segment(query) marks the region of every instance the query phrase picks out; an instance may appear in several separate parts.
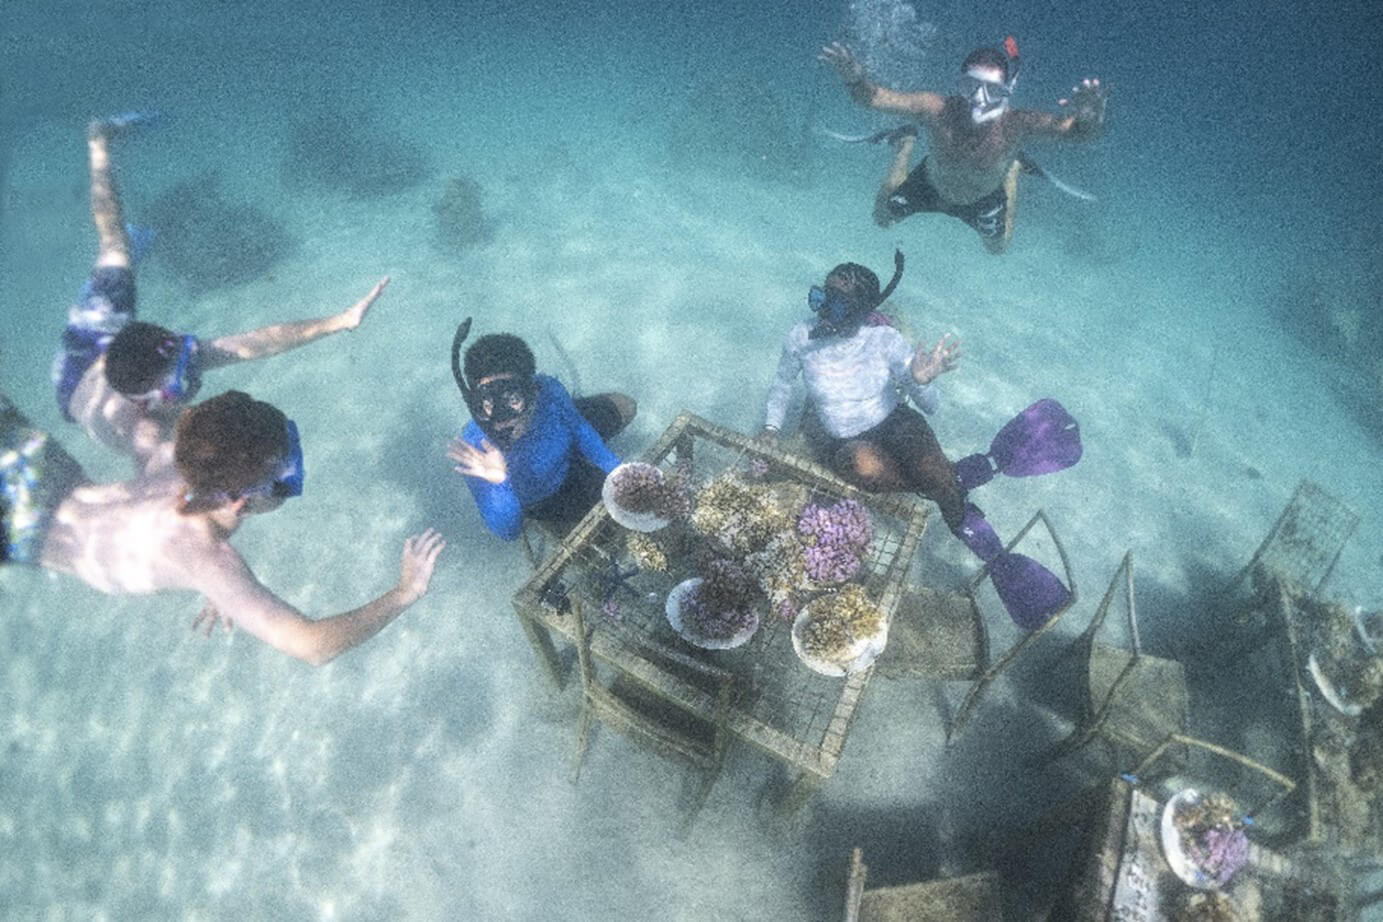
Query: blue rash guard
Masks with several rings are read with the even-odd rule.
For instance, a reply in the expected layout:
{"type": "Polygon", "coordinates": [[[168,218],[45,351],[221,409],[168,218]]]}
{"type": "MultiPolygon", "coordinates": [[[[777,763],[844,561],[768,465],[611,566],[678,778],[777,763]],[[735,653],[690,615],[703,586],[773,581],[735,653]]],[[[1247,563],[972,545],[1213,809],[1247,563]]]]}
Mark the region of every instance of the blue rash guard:
{"type": "MultiPolygon", "coordinates": [[[[465,479],[488,529],[505,540],[512,541],[519,537],[522,521],[522,510],[557,493],[571,473],[574,450],[607,474],[621,462],[588,421],[580,414],[564,386],[554,378],[540,374],[535,376],[537,387],[534,414],[522,436],[504,452],[508,477],[497,485],[480,478],[466,475],[465,479]]],[[[461,440],[479,448],[485,436],[473,419],[462,429],[461,440]]]]}

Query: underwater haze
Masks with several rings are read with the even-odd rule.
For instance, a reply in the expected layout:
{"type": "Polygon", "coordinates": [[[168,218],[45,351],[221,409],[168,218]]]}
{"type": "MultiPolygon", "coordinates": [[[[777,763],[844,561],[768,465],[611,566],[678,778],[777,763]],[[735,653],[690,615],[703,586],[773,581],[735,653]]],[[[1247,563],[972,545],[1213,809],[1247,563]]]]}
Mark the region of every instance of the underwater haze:
{"type": "MultiPolygon", "coordinates": [[[[1144,647],[1163,656],[1193,656],[1221,640],[1208,600],[1245,564],[1303,478],[1318,482],[1361,516],[1326,589],[1349,606],[1383,607],[1383,245],[1376,3],[840,3],[471,3],[460,0],[294,3],[56,2],[6,5],[0,52],[0,389],[104,482],[130,470],[58,415],[48,371],[70,305],[97,252],[87,201],[85,127],[90,117],[146,109],[161,117],[113,147],[127,217],[157,234],[138,275],[140,318],[207,337],[344,310],[385,274],[393,280],[360,329],[284,355],[213,372],[202,393],[241,388],[299,422],[309,473],[305,495],[243,525],[233,542],[266,586],[313,618],[355,607],[392,584],[403,538],[433,525],[448,539],[428,595],[367,644],[316,670],[237,633],[190,631],[202,602],[189,594],[120,599],[29,567],[0,569],[0,915],[16,919],[802,920],[839,918],[851,847],[863,846],[872,884],[900,883],[1001,865],[1010,920],[1032,919],[1050,897],[1041,870],[1001,858],[995,842],[1058,804],[1084,782],[1072,764],[1024,765],[1070,729],[1069,694],[1045,678],[1058,637],[996,686],[958,747],[944,748],[946,683],[873,678],[835,776],[802,811],[787,820],[762,809],[771,761],[738,744],[689,836],[677,838],[681,771],[609,732],[597,733],[578,786],[569,782],[581,692],[555,689],[533,654],[509,602],[530,571],[520,548],[490,535],[443,451],[468,417],[451,378],[446,347],[460,319],[527,338],[543,371],[639,398],[639,417],[612,447],[636,457],[684,408],[741,432],[756,432],[783,338],[830,267],[852,260],[886,273],[895,246],[909,259],[892,304],[915,340],[958,334],[965,351],[930,422],[951,458],[982,450],[1002,423],[1040,396],[1058,398],[1081,422],[1086,456],[1064,474],[989,485],[982,508],[1006,538],[1042,508],[1063,537],[1082,595],[1057,632],[1079,634],[1126,550],[1134,552],[1144,647]],[[870,133],[896,121],[855,106],[818,49],[841,35],[876,35],[875,58],[901,85],[949,90],[966,51],[1016,35],[1024,53],[1018,105],[1052,111],[1080,77],[1098,76],[1111,90],[1105,135],[1092,143],[1030,147],[1043,168],[1098,197],[1083,203],[1027,176],[1011,250],[993,257],[960,221],[926,214],[880,230],[869,215],[890,151],[825,135],[870,133]]],[[[1217,676],[1197,734],[1274,754],[1285,734],[1235,683],[1232,662],[1217,676]]],[[[957,590],[979,566],[941,527],[928,528],[911,580],[957,590]]],[[[1017,638],[1000,610],[988,624],[998,649],[1017,638]]]]}

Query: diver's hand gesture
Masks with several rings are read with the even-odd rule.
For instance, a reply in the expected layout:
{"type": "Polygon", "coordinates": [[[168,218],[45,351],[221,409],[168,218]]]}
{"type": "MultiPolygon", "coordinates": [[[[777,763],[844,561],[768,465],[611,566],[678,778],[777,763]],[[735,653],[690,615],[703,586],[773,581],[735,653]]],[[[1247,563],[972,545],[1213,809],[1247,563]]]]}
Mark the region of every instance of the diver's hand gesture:
{"type": "Polygon", "coordinates": [[[1061,107],[1070,109],[1071,113],[1079,123],[1092,126],[1101,126],[1104,120],[1108,91],[1097,78],[1085,78],[1080,84],[1073,88],[1070,97],[1060,99],[1058,102],[1061,107]]]}
{"type": "Polygon", "coordinates": [[[494,484],[502,483],[507,478],[507,466],[503,453],[487,439],[482,440],[481,447],[477,448],[458,438],[452,440],[447,449],[447,457],[457,465],[453,468],[457,473],[478,478],[494,484]]]}
{"type": "Polygon", "coordinates": [[[952,371],[957,367],[961,354],[959,338],[949,343],[950,334],[945,335],[929,350],[925,342],[919,345],[910,362],[910,368],[913,378],[920,385],[927,385],[944,373],[952,371]]]}
{"type": "Polygon", "coordinates": [[[397,587],[404,605],[410,605],[425,595],[429,587],[437,558],[446,545],[439,532],[430,528],[420,534],[412,536],[405,541],[400,568],[400,579],[397,587]]]}
{"type": "Polygon", "coordinates": [[[837,71],[847,86],[862,83],[867,79],[863,67],[854,56],[850,49],[839,42],[833,42],[823,47],[819,56],[819,60],[831,64],[837,71]]]}

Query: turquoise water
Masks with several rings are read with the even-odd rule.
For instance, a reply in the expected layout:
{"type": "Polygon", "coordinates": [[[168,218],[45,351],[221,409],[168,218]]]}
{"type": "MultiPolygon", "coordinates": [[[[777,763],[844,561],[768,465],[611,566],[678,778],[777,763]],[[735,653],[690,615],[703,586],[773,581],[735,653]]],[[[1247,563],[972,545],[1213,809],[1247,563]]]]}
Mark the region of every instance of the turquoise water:
{"type": "MultiPolygon", "coordinates": [[[[465,417],[447,368],[447,344],[459,318],[526,336],[544,367],[571,379],[549,336],[571,353],[587,392],[617,387],[640,398],[640,417],[614,447],[637,454],[684,408],[746,432],[757,426],[782,335],[802,313],[805,289],[844,259],[884,269],[896,245],[910,258],[894,303],[920,339],[959,333],[966,350],[932,425],[952,456],[980,449],[1003,421],[1039,396],[1057,397],[1081,420],[1087,455],[1070,473],[988,486],[981,505],[1005,537],[1043,507],[1064,536],[1084,597],[1062,626],[1078,632],[1126,548],[1134,549],[1145,644],[1167,654],[1214,644],[1205,596],[1246,560],[1302,477],[1320,481],[1363,516],[1330,586],[1339,597],[1374,609],[1383,599],[1380,422],[1377,87],[1355,71],[1380,23],[1373,7],[1224,6],[1124,11],[1086,2],[1039,12],[1014,3],[917,9],[939,32],[915,79],[935,86],[969,46],[1017,33],[1025,54],[1020,103],[1047,109],[1087,72],[1112,86],[1108,134],[1093,145],[1034,147],[1040,163],[1101,199],[1087,206],[1026,180],[1013,250],[994,259],[962,224],[924,215],[879,231],[868,212],[887,152],[825,140],[815,129],[865,133],[889,123],[856,108],[813,56],[843,20],[840,5],[796,3],[744,12],[647,4],[304,6],[226,5],[195,13],[178,4],[101,2],[12,13],[0,43],[0,388],[61,439],[96,477],[117,480],[127,471],[58,418],[46,372],[66,310],[95,253],[85,192],[84,125],[91,115],[148,107],[164,119],[116,148],[117,174],[131,220],[153,213],[172,226],[139,274],[141,317],[208,336],[344,309],[386,273],[393,281],[362,329],[268,361],[216,371],[206,393],[236,386],[282,407],[300,423],[310,473],[305,497],[243,527],[234,541],[264,583],[313,617],[352,608],[390,586],[403,537],[434,524],[450,541],[427,597],[368,645],[317,671],[236,635],[194,636],[195,597],[115,599],[33,570],[0,572],[0,900],[15,918],[806,919],[838,913],[850,847],[861,844],[878,882],[902,882],[991,864],[989,839],[1054,805],[1076,780],[1059,768],[1035,774],[1016,765],[1064,731],[1036,667],[1001,685],[958,750],[944,752],[936,684],[874,680],[834,780],[790,825],[759,820],[754,808],[771,765],[738,749],[688,840],[675,841],[677,770],[602,734],[577,788],[567,783],[578,701],[546,684],[507,603],[528,571],[517,549],[488,536],[442,451],[465,417]],[[489,239],[462,250],[439,243],[434,206],[457,176],[478,184],[489,239]],[[253,205],[260,231],[248,244],[233,222],[178,225],[212,187],[233,217],[253,205]]],[[[941,529],[930,531],[914,578],[958,587],[975,564],[941,529]]],[[[1277,728],[1245,716],[1226,742],[1276,738],[1277,728]]],[[[1014,866],[1012,894],[1042,892],[1014,866]]],[[[1208,701],[1217,720],[1247,701],[1208,701]]],[[[1013,639],[999,613],[995,642],[1013,639]]]]}

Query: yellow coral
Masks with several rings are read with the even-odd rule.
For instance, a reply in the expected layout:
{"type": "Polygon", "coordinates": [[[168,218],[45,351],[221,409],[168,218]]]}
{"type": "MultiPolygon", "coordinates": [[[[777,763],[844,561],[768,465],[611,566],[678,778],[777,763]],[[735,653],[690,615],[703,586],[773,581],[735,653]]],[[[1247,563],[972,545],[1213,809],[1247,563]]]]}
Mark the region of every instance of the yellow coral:
{"type": "Polygon", "coordinates": [[[666,552],[659,542],[646,533],[630,532],[626,539],[626,549],[629,555],[638,567],[645,570],[662,573],[667,572],[669,563],[666,552]]]}
{"type": "Polygon", "coordinates": [[[803,649],[811,656],[828,661],[849,658],[857,654],[854,648],[857,643],[874,636],[883,628],[883,613],[870,601],[862,586],[851,584],[834,594],[820,598],[810,605],[808,620],[801,636],[803,649]]]}

